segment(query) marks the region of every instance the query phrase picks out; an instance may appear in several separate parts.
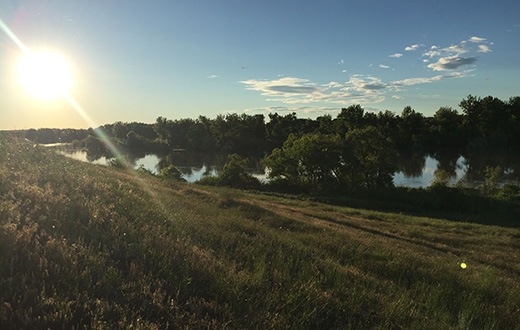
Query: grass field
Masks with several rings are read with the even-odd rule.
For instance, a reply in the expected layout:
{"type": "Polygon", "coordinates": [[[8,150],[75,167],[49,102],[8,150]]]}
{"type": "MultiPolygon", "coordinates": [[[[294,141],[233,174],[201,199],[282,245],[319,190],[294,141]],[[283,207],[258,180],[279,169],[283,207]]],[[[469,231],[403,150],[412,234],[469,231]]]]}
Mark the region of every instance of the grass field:
{"type": "Polygon", "coordinates": [[[340,207],[297,199],[175,182],[136,172],[87,164],[66,158],[42,147],[0,137],[0,329],[208,329],[287,329],[518,329],[520,324],[520,229],[491,226],[340,207]]]}

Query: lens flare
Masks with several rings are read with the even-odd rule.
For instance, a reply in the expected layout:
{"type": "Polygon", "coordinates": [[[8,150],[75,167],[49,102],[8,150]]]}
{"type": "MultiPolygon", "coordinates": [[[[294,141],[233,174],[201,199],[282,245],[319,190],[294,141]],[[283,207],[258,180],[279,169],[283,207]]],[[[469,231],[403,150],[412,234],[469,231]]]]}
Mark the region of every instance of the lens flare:
{"type": "MultiPolygon", "coordinates": [[[[78,103],[74,100],[69,91],[73,84],[72,75],[66,62],[57,55],[53,54],[49,54],[38,56],[36,60],[30,58],[34,55],[14,33],[9,28],[0,18],[0,28],[19,48],[23,52],[22,63],[28,62],[28,64],[19,64],[19,69],[24,72],[19,74],[19,79],[27,82],[31,89],[34,90],[36,95],[48,96],[57,94],[67,100],[75,111],[82,117],[89,126],[93,128],[97,126],[78,103]],[[40,78],[26,78],[26,72],[37,71],[41,73],[40,78]],[[49,67],[54,67],[54,69],[42,67],[41,62],[49,61],[49,67]],[[50,82],[55,87],[49,88],[43,85],[50,82]],[[61,76],[59,78],[52,77],[55,75],[61,76]]],[[[132,169],[132,167],[108,136],[100,129],[93,130],[114,157],[119,158],[127,169],[132,169]]],[[[166,207],[160,200],[156,190],[153,189],[133,171],[129,172],[136,177],[138,183],[149,196],[167,218],[172,219],[172,215],[166,211],[166,207]]]]}

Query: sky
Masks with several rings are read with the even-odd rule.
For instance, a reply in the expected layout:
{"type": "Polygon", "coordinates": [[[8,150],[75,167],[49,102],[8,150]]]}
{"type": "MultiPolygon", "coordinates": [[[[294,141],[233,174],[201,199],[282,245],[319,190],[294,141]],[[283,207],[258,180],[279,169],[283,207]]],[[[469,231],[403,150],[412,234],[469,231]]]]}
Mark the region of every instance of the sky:
{"type": "Polygon", "coordinates": [[[406,105],[431,117],[440,107],[447,106],[459,110],[458,103],[470,94],[482,97],[490,95],[504,100],[520,95],[520,1],[391,1],[334,1],[282,0],[248,1],[238,0],[140,1],[0,0],[0,20],[31,51],[47,50],[57,53],[69,63],[74,74],[74,84],[69,95],[87,116],[81,116],[66,98],[42,101],[30,95],[18,84],[16,66],[23,52],[4,30],[0,30],[0,129],[55,128],[85,128],[119,121],[152,123],[160,116],[170,119],[195,118],[201,115],[211,118],[228,113],[267,114],[276,112],[283,114],[294,112],[301,118],[313,118],[327,114],[335,117],[342,108],[358,103],[367,111],[392,111],[399,115],[406,105]]]}

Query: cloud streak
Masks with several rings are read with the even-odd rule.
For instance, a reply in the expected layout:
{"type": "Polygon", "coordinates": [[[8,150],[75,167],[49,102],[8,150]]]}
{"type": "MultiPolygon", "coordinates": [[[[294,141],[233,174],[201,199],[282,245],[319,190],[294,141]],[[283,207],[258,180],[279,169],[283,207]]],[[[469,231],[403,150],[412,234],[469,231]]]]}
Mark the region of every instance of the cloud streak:
{"type": "Polygon", "coordinates": [[[493,51],[486,45],[480,45],[478,46],[479,48],[478,52],[485,53],[486,53],[493,51]]]}
{"type": "Polygon", "coordinates": [[[440,58],[436,63],[432,63],[427,66],[435,71],[440,71],[455,70],[462,66],[474,63],[477,59],[474,57],[468,57],[468,58],[457,56],[453,56],[449,57],[440,58]]]}
{"type": "Polygon", "coordinates": [[[415,44],[410,46],[409,46],[405,48],[405,51],[414,51],[418,49],[423,46],[425,45],[419,44],[415,44]]]}
{"type": "Polygon", "coordinates": [[[356,75],[351,76],[349,80],[343,83],[335,82],[330,82],[319,86],[311,82],[307,79],[288,77],[282,79],[270,80],[252,80],[240,81],[245,84],[247,89],[261,92],[262,95],[269,96],[266,101],[276,101],[288,104],[331,103],[345,105],[355,103],[375,103],[382,102],[385,98],[385,93],[402,91],[404,87],[435,82],[447,79],[466,77],[468,71],[464,72],[455,72],[451,74],[420,78],[410,78],[389,82],[385,82],[378,78],[370,76],[356,75]]]}

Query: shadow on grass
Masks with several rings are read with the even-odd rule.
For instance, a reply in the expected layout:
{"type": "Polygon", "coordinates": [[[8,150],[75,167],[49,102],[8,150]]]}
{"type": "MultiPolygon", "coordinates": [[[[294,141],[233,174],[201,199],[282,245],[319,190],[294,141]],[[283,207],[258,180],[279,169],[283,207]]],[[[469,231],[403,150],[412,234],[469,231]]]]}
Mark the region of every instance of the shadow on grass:
{"type": "Polygon", "coordinates": [[[466,222],[489,225],[494,225],[508,227],[520,227],[520,203],[506,201],[480,195],[476,189],[468,188],[436,187],[424,189],[397,187],[396,188],[376,190],[361,190],[343,195],[313,196],[312,199],[323,203],[372,210],[398,212],[410,215],[444,219],[459,222],[466,222]]]}

